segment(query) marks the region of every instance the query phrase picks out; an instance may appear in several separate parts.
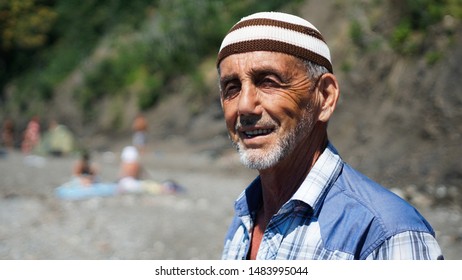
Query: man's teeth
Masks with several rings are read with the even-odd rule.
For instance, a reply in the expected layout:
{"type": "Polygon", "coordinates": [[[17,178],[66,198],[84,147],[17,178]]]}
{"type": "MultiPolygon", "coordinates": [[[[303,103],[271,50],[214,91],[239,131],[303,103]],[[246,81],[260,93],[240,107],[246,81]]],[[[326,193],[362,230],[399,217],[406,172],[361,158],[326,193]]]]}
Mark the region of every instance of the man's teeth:
{"type": "Polygon", "coordinates": [[[264,135],[268,134],[272,131],[269,129],[259,129],[258,130],[246,131],[245,133],[247,136],[251,136],[264,135]]]}

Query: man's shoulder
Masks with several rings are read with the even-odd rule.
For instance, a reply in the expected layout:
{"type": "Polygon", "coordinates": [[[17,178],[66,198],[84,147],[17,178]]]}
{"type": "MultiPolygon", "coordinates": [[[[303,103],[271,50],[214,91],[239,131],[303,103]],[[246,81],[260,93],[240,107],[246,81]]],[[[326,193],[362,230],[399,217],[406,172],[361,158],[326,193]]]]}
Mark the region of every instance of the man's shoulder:
{"type": "Polygon", "coordinates": [[[402,226],[410,226],[425,221],[425,223],[419,226],[430,227],[417,210],[411,204],[388,189],[364,175],[347,164],[344,164],[341,172],[328,195],[326,198],[326,205],[329,205],[328,200],[333,200],[334,204],[338,205],[343,203],[351,209],[360,213],[365,217],[369,217],[380,220],[381,224],[385,227],[391,224],[395,227],[402,226]]]}
{"type": "Polygon", "coordinates": [[[318,218],[320,225],[322,237],[328,247],[336,247],[340,246],[344,249],[360,246],[373,246],[397,234],[407,231],[419,231],[434,234],[433,230],[429,224],[411,204],[345,163],[341,172],[326,197],[318,218]],[[345,236],[350,236],[346,241],[345,236]]]}
{"type": "Polygon", "coordinates": [[[331,197],[338,196],[344,197],[341,200],[351,203],[355,203],[361,209],[365,211],[370,211],[372,215],[385,218],[387,215],[404,214],[410,214],[412,215],[415,209],[411,204],[388,189],[356,170],[347,164],[344,164],[342,170],[335,183],[331,192],[329,193],[331,197]]]}

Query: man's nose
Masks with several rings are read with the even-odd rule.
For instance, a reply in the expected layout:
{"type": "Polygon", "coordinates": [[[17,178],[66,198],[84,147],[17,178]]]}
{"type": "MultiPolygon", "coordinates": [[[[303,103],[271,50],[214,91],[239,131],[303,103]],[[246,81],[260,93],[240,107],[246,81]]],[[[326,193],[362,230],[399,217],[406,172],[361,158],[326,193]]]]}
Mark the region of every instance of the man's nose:
{"type": "Polygon", "coordinates": [[[240,97],[239,95],[238,111],[238,115],[257,115],[261,113],[260,102],[260,97],[257,88],[253,85],[242,85],[240,97]]]}

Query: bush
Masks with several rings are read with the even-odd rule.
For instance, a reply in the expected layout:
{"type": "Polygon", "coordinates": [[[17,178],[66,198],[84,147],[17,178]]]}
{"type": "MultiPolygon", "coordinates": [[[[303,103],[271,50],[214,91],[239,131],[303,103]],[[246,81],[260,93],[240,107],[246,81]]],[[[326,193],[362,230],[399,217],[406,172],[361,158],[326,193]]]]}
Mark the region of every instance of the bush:
{"type": "Polygon", "coordinates": [[[402,54],[411,55],[418,53],[421,48],[430,26],[440,23],[447,14],[457,18],[462,18],[462,0],[392,0],[391,5],[392,9],[397,13],[400,20],[391,34],[390,39],[390,43],[394,50],[402,54]]]}

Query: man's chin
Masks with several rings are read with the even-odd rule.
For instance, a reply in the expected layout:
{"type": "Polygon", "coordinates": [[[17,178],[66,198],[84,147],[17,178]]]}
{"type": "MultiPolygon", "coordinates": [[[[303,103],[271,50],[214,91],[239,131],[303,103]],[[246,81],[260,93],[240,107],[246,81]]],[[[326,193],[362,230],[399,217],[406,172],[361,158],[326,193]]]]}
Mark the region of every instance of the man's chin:
{"type": "Polygon", "coordinates": [[[240,156],[240,160],[242,164],[246,167],[250,169],[261,170],[267,169],[273,167],[278,161],[280,156],[276,153],[272,152],[265,152],[260,149],[247,149],[243,150],[240,148],[238,149],[240,156]]]}

